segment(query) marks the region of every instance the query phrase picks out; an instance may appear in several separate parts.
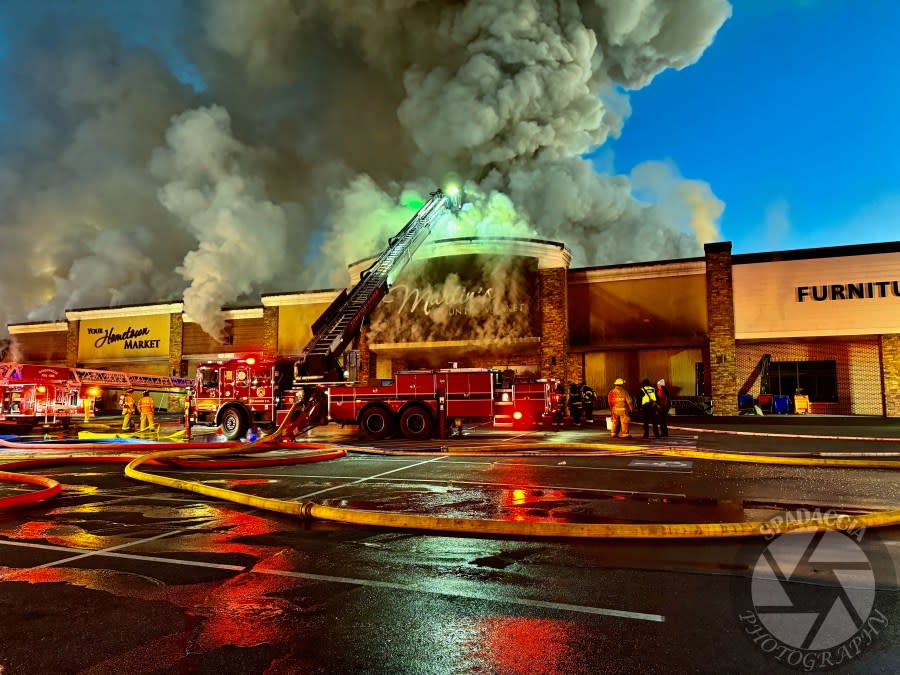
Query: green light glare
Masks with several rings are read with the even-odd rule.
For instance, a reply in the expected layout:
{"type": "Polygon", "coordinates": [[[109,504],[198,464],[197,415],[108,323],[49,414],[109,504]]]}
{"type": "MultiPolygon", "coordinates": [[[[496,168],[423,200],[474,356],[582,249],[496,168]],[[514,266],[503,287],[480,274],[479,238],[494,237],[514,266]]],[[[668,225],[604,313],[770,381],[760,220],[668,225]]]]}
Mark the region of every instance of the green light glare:
{"type": "Polygon", "coordinates": [[[417,211],[425,205],[425,201],[421,197],[411,194],[405,193],[401,198],[400,202],[401,206],[417,211]]]}
{"type": "Polygon", "coordinates": [[[455,184],[451,183],[446,186],[445,191],[448,196],[452,197],[456,197],[459,193],[459,186],[455,184]]]}

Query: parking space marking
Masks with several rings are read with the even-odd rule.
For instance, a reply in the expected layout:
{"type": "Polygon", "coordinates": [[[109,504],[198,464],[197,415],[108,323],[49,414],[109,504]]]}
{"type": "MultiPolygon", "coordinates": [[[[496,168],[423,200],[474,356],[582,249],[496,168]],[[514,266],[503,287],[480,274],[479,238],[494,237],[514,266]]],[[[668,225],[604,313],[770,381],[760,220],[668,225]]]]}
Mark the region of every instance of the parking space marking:
{"type": "MultiPolygon", "coordinates": [[[[115,552],[112,548],[101,551],[91,552],[95,555],[141,561],[195,567],[220,569],[230,571],[305,579],[312,581],[319,581],[434,595],[453,598],[462,598],[531,607],[539,607],[547,609],[655,622],[665,622],[665,616],[657,614],[528,599],[429,588],[392,582],[275,569],[255,568],[249,569],[243,566],[115,552]]],[[[80,550],[66,547],[0,540],[0,545],[17,546],[71,552],[80,550]]],[[[78,559],[85,556],[74,556],[53,565],[78,559]]],[[[37,569],[51,565],[41,565],[30,569],[37,569]]]]}
{"type": "MultiPolygon", "coordinates": [[[[327,488],[298,497],[292,497],[291,500],[302,499],[329,491],[336,490],[370,481],[376,481],[388,483],[394,480],[410,483],[445,484],[492,487],[506,489],[523,487],[518,483],[503,483],[487,481],[471,481],[455,479],[413,478],[386,479],[382,477],[403,469],[398,469],[354,481],[352,476],[288,474],[279,474],[248,472],[235,472],[228,474],[249,477],[282,478],[293,478],[345,480],[352,481],[327,488]]],[[[623,494],[680,497],[685,497],[685,493],[673,493],[611,488],[585,488],[583,487],[536,484],[528,487],[535,490],[565,490],[583,492],[595,492],[607,494],[623,494]]],[[[688,474],[692,471],[648,468],[649,469],[618,469],[622,471],[654,473],[652,474],[669,473],[688,474]]],[[[142,495],[135,495],[134,499],[146,497],[142,495]]],[[[580,469],[584,467],[572,467],[580,469]]]]}
{"type": "Polygon", "coordinates": [[[442,455],[424,461],[418,462],[367,477],[358,479],[348,483],[338,486],[334,486],[295,497],[291,499],[293,501],[300,500],[331,491],[362,483],[367,481],[377,479],[395,473],[445,459],[447,457],[442,455]]]}

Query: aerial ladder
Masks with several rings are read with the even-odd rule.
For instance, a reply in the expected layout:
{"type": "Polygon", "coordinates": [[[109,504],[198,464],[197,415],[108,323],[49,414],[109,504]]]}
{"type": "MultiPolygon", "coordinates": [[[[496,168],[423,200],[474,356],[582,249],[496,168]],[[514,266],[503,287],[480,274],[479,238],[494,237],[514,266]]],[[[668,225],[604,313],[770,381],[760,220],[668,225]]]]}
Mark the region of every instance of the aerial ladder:
{"type": "MultiPolygon", "coordinates": [[[[300,381],[335,381],[343,379],[343,371],[338,360],[353,339],[358,335],[364,321],[388,292],[393,282],[430,234],[435,224],[449,212],[458,211],[460,204],[459,190],[449,186],[447,192],[437,189],[400,231],[388,241],[388,245],[370,267],[361,274],[359,282],[349,291],[344,290],[312,325],[313,336],[301,352],[296,368],[300,381]]],[[[324,387],[306,386],[302,397],[293,407],[281,429],[289,429],[295,434],[315,424],[326,411],[324,387]]]]}
{"type": "Polygon", "coordinates": [[[398,233],[390,239],[388,245],[372,265],[362,273],[360,281],[348,292],[344,290],[312,326],[313,337],[302,350],[300,357],[300,375],[310,378],[341,380],[338,360],[348,345],[358,334],[365,319],[388,292],[393,281],[406,266],[422,243],[430,234],[435,223],[449,210],[458,209],[457,191],[451,188],[446,193],[440,189],[432,193],[430,198],[398,233]]]}

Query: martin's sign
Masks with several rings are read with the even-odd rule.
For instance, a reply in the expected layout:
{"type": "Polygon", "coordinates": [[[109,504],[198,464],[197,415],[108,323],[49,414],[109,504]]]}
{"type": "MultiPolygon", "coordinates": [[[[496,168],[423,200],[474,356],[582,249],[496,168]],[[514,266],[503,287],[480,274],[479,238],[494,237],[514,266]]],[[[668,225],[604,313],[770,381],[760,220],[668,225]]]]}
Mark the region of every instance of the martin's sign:
{"type": "Polygon", "coordinates": [[[169,348],[169,315],[153,315],[127,318],[83,320],[80,325],[79,348],[79,361],[85,361],[127,357],[131,358],[168,356],[169,348]]]}
{"type": "Polygon", "coordinates": [[[877,298],[900,297],[900,281],[874,281],[838,284],[824,284],[808,286],[796,286],[796,302],[815,301],[867,299],[877,298]]]}

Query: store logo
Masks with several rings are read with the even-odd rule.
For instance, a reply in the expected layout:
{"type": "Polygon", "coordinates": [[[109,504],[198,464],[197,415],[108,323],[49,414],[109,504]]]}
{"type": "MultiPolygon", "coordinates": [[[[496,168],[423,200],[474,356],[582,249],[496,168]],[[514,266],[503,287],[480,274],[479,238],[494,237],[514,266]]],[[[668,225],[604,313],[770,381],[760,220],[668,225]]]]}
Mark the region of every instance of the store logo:
{"type": "Polygon", "coordinates": [[[123,347],[125,350],[148,349],[158,349],[160,345],[160,339],[140,339],[151,334],[150,327],[133,328],[129,325],[123,332],[116,332],[114,328],[87,328],[88,335],[100,335],[94,342],[94,348],[99,349],[108,344],[112,345],[120,342],[124,342],[123,347]]]}
{"type": "Polygon", "coordinates": [[[826,514],[821,520],[826,523],[830,515],[835,529],[817,532],[788,533],[771,538],[752,564],[752,577],[739,594],[742,606],[738,618],[742,631],[762,653],[788,667],[802,671],[829,670],[844,666],[864,653],[887,629],[893,611],[885,604],[894,600],[877,590],[880,583],[893,584],[893,565],[888,554],[875,539],[848,517],[826,514]]]}

